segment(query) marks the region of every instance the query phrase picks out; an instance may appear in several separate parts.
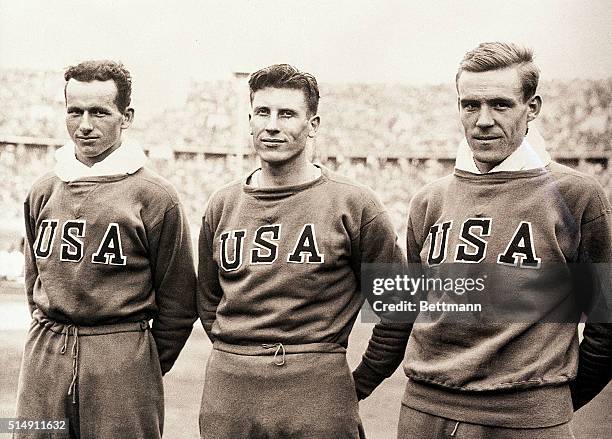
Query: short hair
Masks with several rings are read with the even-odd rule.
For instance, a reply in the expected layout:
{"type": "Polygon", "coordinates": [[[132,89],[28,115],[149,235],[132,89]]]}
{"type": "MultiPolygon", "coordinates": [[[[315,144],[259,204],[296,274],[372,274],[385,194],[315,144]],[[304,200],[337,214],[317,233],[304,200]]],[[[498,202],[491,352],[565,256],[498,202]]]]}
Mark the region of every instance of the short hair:
{"type": "Polygon", "coordinates": [[[130,72],[124,67],[122,63],[108,60],[88,60],[68,68],[64,74],[64,78],[66,82],[64,90],[65,97],[67,84],[70,79],[74,79],[81,82],[102,81],[113,80],[117,88],[117,94],[114,101],[119,110],[124,113],[130,104],[131,100],[131,95],[132,81],[130,72]]]}
{"type": "Polygon", "coordinates": [[[512,43],[494,42],[484,42],[474,49],[466,53],[459,65],[458,71],[456,75],[456,86],[458,86],[458,81],[460,76],[463,71],[474,72],[483,72],[507,68],[514,66],[518,66],[519,76],[521,83],[524,103],[535,95],[539,79],[539,70],[534,61],[533,50],[529,48],[512,43]]]}
{"type": "Polygon", "coordinates": [[[320,95],[318,85],[314,76],[308,73],[300,71],[296,68],[288,64],[276,64],[261,69],[253,73],[249,78],[250,98],[251,104],[253,101],[254,93],[257,91],[267,87],[299,89],[303,91],[306,98],[308,112],[313,115],[317,114],[320,95]]]}

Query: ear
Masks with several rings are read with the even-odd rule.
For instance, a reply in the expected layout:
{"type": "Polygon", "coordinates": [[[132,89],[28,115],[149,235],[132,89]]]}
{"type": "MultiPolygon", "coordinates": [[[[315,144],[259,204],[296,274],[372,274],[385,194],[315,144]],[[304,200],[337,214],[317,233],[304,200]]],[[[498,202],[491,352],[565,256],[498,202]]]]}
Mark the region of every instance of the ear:
{"type": "Polygon", "coordinates": [[[315,137],[319,127],[320,123],[320,116],[318,115],[313,115],[309,120],[310,129],[308,135],[308,137],[313,138],[315,137]]]}
{"type": "Polygon", "coordinates": [[[134,109],[132,108],[127,108],[124,113],[123,116],[123,120],[121,126],[122,130],[130,127],[134,119],[134,109]]]}
{"type": "Polygon", "coordinates": [[[541,109],[542,105],[542,100],[540,96],[539,95],[535,95],[529,100],[528,105],[528,109],[527,122],[530,122],[534,120],[538,115],[541,109]]]}
{"type": "Polygon", "coordinates": [[[250,124],[252,119],[252,115],[250,111],[248,115],[249,125],[249,134],[251,135],[253,134],[253,130],[250,124]]]}

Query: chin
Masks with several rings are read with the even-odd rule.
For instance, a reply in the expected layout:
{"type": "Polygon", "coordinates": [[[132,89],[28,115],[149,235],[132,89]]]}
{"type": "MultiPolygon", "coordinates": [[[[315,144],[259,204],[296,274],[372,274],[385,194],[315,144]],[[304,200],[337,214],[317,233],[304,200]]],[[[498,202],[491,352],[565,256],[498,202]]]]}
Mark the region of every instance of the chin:
{"type": "Polygon", "coordinates": [[[267,152],[259,153],[259,157],[261,161],[271,165],[281,165],[292,161],[298,156],[294,154],[294,155],[283,153],[277,153],[266,151],[267,152]]]}
{"type": "Polygon", "coordinates": [[[281,166],[289,162],[290,160],[278,158],[274,158],[264,157],[260,156],[260,158],[261,162],[273,167],[276,166],[281,166]]]}

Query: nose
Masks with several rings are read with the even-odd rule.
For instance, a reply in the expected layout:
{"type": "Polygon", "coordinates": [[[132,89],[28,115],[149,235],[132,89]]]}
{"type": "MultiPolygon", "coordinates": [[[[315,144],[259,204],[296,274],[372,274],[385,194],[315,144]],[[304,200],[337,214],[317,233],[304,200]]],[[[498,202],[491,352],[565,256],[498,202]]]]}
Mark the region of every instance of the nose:
{"type": "Polygon", "coordinates": [[[90,117],[88,113],[89,112],[84,112],[80,120],[78,128],[80,132],[86,133],[90,133],[93,129],[93,128],[90,117]]]}
{"type": "Polygon", "coordinates": [[[493,119],[490,111],[486,105],[483,105],[480,110],[478,116],[478,118],[476,124],[477,127],[482,128],[489,127],[494,125],[494,121],[493,119]]]}
{"type": "Polygon", "coordinates": [[[265,128],[266,131],[271,133],[275,133],[279,131],[278,124],[278,119],[276,115],[275,114],[271,114],[267,121],[265,128]]]}

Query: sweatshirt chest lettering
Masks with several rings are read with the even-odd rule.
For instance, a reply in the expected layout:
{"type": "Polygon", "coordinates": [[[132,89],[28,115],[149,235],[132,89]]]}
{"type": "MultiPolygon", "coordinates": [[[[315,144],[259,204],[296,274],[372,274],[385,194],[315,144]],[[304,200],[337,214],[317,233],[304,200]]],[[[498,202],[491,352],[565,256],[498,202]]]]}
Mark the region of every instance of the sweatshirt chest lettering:
{"type": "MultiPolygon", "coordinates": [[[[34,254],[37,259],[49,259],[53,253],[55,238],[61,228],[61,233],[58,259],[64,262],[80,262],[84,256],[84,248],[87,237],[86,231],[87,225],[86,220],[69,220],[64,222],[60,229],[60,221],[56,219],[48,219],[41,221],[33,248],[34,254]]],[[[92,255],[91,262],[96,264],[117,265],[126,265],[127,260],[122,247],[120,229],[118,223],[109,223],[101,240],[93,243],[97,249],[92,255]]]]}
{"type": "MultiPolygon", "coordinates": [[[[453,221],[448,221],[432,225],[429,230],[429,244],[427,260],[429,266],[438,265],[446,261],[450,255],[454,255],[452,262],[463,263],[481,263],[487,255],[488,241],[492,234],[493,224],[492,218],[468,218],[459,225],[457,232],[453,232],[453,221]],[[449,240],[453,233],[457,233],[458,242],[454,249],[449,249],[449,240]]],[[[521,221],[517,226],[513,234],[503,238],[507,244],[504,251],[496,256],[497,264],[526,268],[537,269],[541,267],[541,259],[536,256],[535,239],[531,222],[521,221]]]]}
{"type": "Polygon", "coordinates": [[[279,243],[284,239],[292,239],[292,250],[286,255],[282,255],[285,262],[301,264],[323,264],[325,256],[320,250],[317,240],[315,224],[304,224],[297,236],[283,236],[281,223],[257,227],[252,236],[248,236],[247,230],[231,230],[221,233],[219,237],[219,259],[221,267],[226,271],[233,271],[239,269],[243,264],[245,257],[248,258],[248,265],[263,265],[272,264],[279,259],[279,243]]]}

